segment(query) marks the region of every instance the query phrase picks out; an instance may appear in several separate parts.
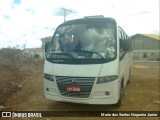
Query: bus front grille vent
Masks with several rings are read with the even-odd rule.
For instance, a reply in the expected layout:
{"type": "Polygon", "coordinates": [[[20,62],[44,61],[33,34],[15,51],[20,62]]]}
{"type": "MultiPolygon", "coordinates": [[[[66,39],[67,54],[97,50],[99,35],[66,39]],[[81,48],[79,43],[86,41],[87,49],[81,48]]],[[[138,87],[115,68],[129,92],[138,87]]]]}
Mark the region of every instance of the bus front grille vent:
{"type": "Polygon", "coordinates": [[[88,98],[91,92],[92,88],[92,87],[94,83],[95,78],[93,77],[72,77],[60,76],[56,76],[56,80],[58,88],[62,96],[70,97],[79,98],[88,98]],[[67,90],[67,87],[70,88],[70,91],[67,90]],[[73,90],[77,88],[78,88],[78,90],[73,90]],[[72,88],[75,87],[74,89],[72,88]]]}

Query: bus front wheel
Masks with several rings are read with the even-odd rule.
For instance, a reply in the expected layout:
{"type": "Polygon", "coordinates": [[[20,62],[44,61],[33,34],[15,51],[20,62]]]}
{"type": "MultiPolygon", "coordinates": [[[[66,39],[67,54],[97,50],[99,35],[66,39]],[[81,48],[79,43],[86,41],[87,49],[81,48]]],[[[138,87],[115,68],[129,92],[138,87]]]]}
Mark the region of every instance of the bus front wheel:
{"type": "Polygon", "coordinates": [[[128,85],[131,81],[131,69],[130,67],[129,73],[129,77],[127,83],[128,85]]]}
{"type": "Polygon", "coordinates": [[[120,92],[120,96],[118,101],[115,105],[116,107],[120,107],[122,103],[122,96],[124,92],[123,82],[121,83],[120,92]]]}

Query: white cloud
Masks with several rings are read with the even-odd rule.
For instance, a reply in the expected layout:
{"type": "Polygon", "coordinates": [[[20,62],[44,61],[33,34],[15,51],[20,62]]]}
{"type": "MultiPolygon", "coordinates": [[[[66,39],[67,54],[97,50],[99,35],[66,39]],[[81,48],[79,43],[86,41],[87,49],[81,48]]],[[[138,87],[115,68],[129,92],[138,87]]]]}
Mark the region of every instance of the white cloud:
{"type": "Polygon", "coordinates": [[[41,43],[40,38],[48,36],[52,36],[55,28],[61,23],[63,22],[63,12],[61,8],[66,8],[72,10],[73,12],[67,16],[67,20],[86,16],[91,15],[103,15],[107,17],[111,17],[115,18],[125,31],[130,35],[138,33],[155,33],[159,32],[159,0],[101,0],[57,0],[58,1],[50,0],[21,0],[19,4],[15,4],[13,1],[15,0],[0,0],[0,47],[9,45],[12,46],[16,44],[24,44],[27,40],[27,47],[40,47],[41,43]]]}

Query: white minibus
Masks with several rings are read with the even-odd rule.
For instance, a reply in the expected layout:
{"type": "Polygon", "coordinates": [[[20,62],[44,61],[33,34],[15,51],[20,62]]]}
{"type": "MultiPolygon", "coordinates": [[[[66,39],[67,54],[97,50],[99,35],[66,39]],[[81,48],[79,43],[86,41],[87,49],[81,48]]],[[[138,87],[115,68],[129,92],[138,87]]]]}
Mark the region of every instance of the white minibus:
{"type": "Polygon", "coordinates": [[[88,104],[115,104],[119,107],[121,104],[121,98],[124,92],[125,87],[127,83],[131,79],[132,58],[132,54],[131,43],[130,39],[121,27],[118,26],[116,20],[112,18],[108,18],[101,16],[90,16],[79,19],[70,20],[63,23],[59,25],[55,31],[51,41],[45,45],[45,52],[46,56],[44,66],[44,95],[46,99],[57,101],[77,103],[88,104]]]}

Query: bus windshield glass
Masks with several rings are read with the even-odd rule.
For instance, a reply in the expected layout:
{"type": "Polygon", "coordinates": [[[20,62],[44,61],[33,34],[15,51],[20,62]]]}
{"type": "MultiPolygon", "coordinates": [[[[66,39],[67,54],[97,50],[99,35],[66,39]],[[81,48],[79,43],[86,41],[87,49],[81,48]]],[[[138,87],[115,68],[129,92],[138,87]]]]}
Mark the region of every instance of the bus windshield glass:
{"type": "Polygon", "coordinates": [[[57,58],[78,59],[108,59],[112,58],[112,59],[116,57],[116,26],[114,23],[100,22],[92,22],[90,23],[84,23],[61,25],[56,31],[54,35],[50,46],[48,50],[47,58],[57,58]]]}

